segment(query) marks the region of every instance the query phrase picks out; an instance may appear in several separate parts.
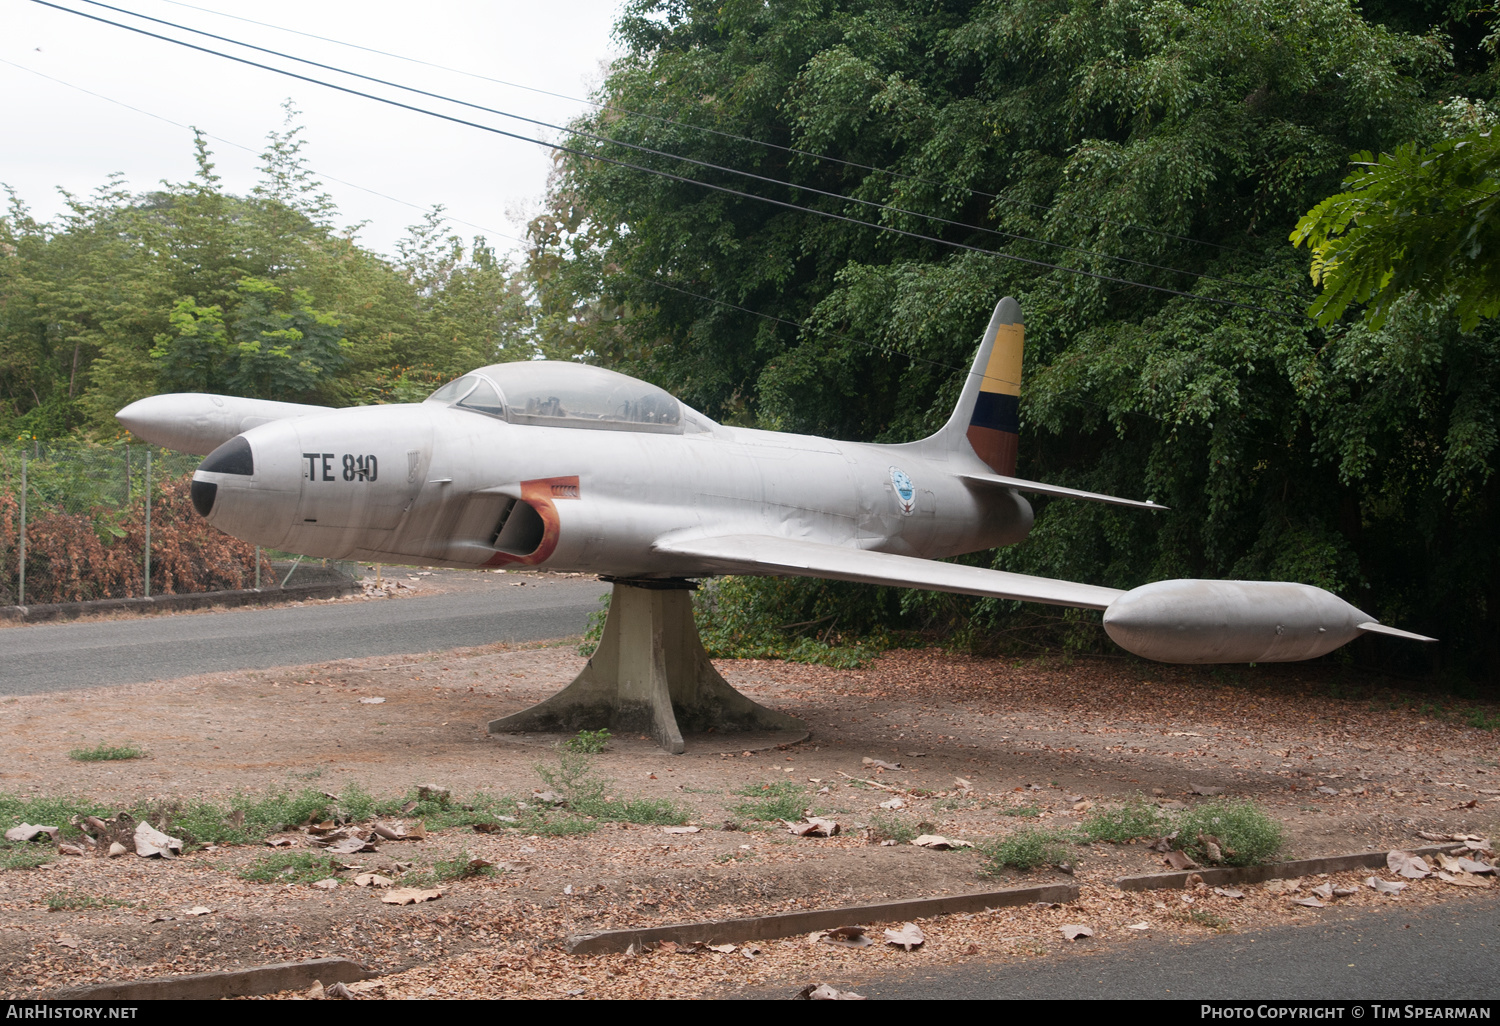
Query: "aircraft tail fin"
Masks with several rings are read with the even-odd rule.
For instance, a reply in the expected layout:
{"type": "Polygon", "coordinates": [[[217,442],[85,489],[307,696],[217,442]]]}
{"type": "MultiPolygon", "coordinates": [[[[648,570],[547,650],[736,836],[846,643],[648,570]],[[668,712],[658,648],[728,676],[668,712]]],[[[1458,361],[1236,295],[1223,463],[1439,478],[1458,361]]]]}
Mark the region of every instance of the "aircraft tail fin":
{"type": "Polygon", "coordinates": [[[969,449],[998,475],[1014,476],[1017,464],[1018,434],[1018,411],[1024,342],[1024,325],[1019,302],[1006,296],[996,305],[955,408],[947,424],[932,439],[952,450],[969,449]]]}

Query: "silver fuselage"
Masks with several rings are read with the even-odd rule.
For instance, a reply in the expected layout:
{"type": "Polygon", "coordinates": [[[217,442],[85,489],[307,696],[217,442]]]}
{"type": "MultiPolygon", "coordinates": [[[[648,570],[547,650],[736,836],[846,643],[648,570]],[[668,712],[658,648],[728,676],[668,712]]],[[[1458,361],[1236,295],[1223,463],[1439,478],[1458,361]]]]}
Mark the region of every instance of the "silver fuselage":
{"type": "Polygon", "coordinates": [[[349,408],[265,423],[242,434],[253,452],[251,475],[199,471],[195,478],[218,488],[209,518],[218,528],[252,543],[311,556],[460,567],[523,565],[624,577],[693,576],[714,571],[699,561],[654,550],[660,540],[729,533],[777,536],[925,558],[943,557],[1017,543],[1031,530],[1032,507],[1012,491],[976,492],[953,475],[986,469],[977,459],[933,445],[874,445],[717,425],[698,415],[681,434],[515,424],[466,409],[427,404],[349,408]],[[516,514],[518,501],[532,507],[542,524],[523,511],[533,530],[496,530],[516,514]],[[910,479],[912,496],[898,495],[896,469],[910,479]]]}

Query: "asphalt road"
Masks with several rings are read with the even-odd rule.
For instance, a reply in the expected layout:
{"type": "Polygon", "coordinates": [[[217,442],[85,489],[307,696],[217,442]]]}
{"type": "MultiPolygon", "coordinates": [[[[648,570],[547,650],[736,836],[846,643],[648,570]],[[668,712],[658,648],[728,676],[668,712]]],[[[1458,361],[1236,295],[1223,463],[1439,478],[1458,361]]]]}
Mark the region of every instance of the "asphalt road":
{"type": "Polygon", "coordinates": [[[976,961],[901,977],[837,984],[872,999],[1155,999],[1272,1001],[1285,999],[1374,1001],[1425,1000],[1472,1000],[1489,1004],[1500,998],[1500,900],[1487,895],[1423,909],[1409,909],[1396,902],[1379,911],[1336,915],[1315,926],[1281,927],[1180,944],[1142,939],[1090,955],[1084,949],[1060,957],[999,966],[976,961]]]}
{"type": "Polygon", "coordinates": [[[421,652],[504,642],[543,640],[581,634],[609,586],[591,578],[543,578],[524,586],[452,591],[435,596],[291,607],[246,608],[220,612],[154,616],[82,623],[42,624],[0,629],[0,695],[9,696],[171,678],[201,673],[302,664],[332,659],[421,652]]]}

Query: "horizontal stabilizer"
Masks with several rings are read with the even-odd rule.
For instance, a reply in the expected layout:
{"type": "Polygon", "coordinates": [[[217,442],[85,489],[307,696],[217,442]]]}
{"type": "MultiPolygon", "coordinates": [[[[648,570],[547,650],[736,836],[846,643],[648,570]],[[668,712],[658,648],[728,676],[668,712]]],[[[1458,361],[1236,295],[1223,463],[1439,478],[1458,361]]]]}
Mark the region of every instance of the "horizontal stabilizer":
{"type": "Polygon", "coordinates": [[[1045,484],[1028,480],[1000,475],[969,473],[959,473],[957,477],[969,484],[982,487],[1013,489],[1019,491],[1155,510],[1166,510],[1170,508],[1150,501],[1133,500],[1059,486],[1045,484]]]}
{"type": "Polygon", "coordinates": [[[1422,642],[1436,642],[1438,639],[1402,630],[1381,624],[1377,622],[1371,621],[1357,624],[1356,626],[1359,630],[1422,642]]]}
{"type": "Polygon", "coordinates": [[[764,535],[732,535],[702,538],[660,540],[654,547],[658,552],[695,557],[722,573],[806,576],[892,586],[909,587],[971,595],[1102,610],[1124,592],[1113,589],[848,547],[764,535]]]}

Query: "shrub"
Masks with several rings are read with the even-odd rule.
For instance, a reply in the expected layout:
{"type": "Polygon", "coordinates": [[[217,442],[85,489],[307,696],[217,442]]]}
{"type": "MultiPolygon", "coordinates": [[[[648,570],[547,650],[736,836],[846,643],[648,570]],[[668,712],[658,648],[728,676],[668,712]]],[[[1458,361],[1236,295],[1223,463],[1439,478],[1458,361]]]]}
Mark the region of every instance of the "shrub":
{"type": "Polygon", "coordinates": [[[600,754],[605,750],[612,736],[608,728],[595,731],[581,731],[574,737],[565,742],[565,746],[570,751],[587,755],[600,754]]]}
{"type": "Polygon", "coordinates": [[[1138,838],[1160,836],[1171,831],[1168,818],[1157,806],[1139,794],[1123,805],[1100,808],[1090,813],[1082,823],[1083,834],[1091,841],[1105,841],[1122,844],[1138,838]]]}
{"type": "Polygon", "coordinates": [[[877,842],[889,840],[894,841],[898,844],[907,844],[918,836],[919,828],[917,824],[906,818],[893,815],[877,814],[871,817],[869,827],[871,840],[877,842]]]}
{"type": "Polygon", "coordinates": [[[1009,835],[980,846],[979,850],[987,862],[982,871],[987,875],[997,875],[1007,867],[1024,870],[1061,863],[1067,855],[1067,836],[1058,833],[1026,826],[1009,835]]]}
{"type": "Polygon", "coordinates": [[[1283,827],[1249,799],[1213,799],[1190,808],[1179,817],[1176,824],[1178,837],[1174,843],[1199,861],[1238,866],[1253,865],[1268,861],[1280,851],[1284,843],[1283,827]],[[1215,837],[1221,852],[1221,859],[1213,859],[1202,837],[1215,837]]]}

